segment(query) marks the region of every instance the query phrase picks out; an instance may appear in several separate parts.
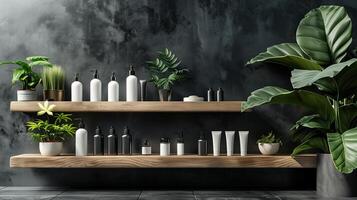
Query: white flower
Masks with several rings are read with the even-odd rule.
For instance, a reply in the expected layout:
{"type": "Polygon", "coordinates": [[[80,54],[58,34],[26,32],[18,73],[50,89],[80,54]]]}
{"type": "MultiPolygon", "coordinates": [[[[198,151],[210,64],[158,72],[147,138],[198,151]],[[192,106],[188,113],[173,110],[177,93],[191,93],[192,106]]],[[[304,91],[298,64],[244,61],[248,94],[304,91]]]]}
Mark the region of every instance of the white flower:
{"type": "Polygon", "coordinates": [[[37,113],[38,116],[46,114],[53,116],[53,112],[52,112],[56,105],[52,104],[50,106],[48,101],[45,101],[43,105],[40,103],[38,103],[39,108],[40,106],[40,111],[38,112],[37,113]]]}

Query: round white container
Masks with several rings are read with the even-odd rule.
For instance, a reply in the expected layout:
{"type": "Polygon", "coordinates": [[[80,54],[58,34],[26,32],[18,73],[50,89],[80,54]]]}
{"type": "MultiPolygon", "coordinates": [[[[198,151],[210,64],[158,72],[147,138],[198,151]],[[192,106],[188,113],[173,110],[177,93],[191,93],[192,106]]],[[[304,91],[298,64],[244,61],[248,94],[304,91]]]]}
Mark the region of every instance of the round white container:
{"type": "Polygon", "coordinates": [[[279,143],[260,143],[259,142],[258,147],[260,151],[263,155],[270,155],[275,154],[279,151],[280,145],[279,143]]]}
{"type": "Polygon", "coordinates": [[[40,142],[39,144],[39,148],[41,155],[46,156],[54,156],[59,155],[62,151],[63,147],[63,143],[61,142],[40,142]]]}

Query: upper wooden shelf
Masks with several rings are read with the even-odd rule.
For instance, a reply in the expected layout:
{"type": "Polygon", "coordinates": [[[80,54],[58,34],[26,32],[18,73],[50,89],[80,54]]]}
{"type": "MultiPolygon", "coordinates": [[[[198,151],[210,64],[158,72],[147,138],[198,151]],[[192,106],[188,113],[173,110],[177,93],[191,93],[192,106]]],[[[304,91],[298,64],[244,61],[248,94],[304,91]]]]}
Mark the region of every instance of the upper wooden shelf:
{"type": "MultiPolygon", "coordinates": [[[[81,102],[59,101],[54,101],[50,104],[55,104],[56,106],[54,110],[56,112],[241,112],[241,101],[233,101],[211,102],[180,102],[176,101],[164,102],[155,101],[133,102],[126,102],[122,101],[116,102],[107,102],[103,101],[99,102],[87,102],[89,101],[81,102]]],[[[38,103],[43,101],[28,101],[26,102],[12,101],[10,106],[10,110],[16,112],[37,112],[39,108],[38,107],[38,103]]]]}
{"type": "Polygon", "coordinates": [[[269,156],[261,155],[250,155],[242,157],[237,155],[233,156],[199,156],[195,155],[175,156],[168,156],[150,155],[146,156],[140,155],[125,156],[121,155],[115,156],[89,156],[79,157],[67,155],[59,156],[43,156],[36,154],[25,154],[21,155],[13,156],[10,159],[10,167],[17,168],[316,168],[316,155],[314,154],[299,155],[294,158],[288,155],[273,155],[269,156]]]}

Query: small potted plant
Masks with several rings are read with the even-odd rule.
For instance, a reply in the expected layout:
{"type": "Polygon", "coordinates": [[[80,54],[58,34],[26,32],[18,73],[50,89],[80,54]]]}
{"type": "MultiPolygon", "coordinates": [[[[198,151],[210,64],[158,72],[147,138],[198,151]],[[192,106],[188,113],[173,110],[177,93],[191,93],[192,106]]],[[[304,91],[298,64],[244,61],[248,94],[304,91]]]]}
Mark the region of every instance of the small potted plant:
{"type": "Polygon", "coordinates": [[[172,93],[172,88],[175,83],[186,78],[186,73],[188,70],[184,68],[179,68],[181,63],[174,53],[166,48],[164,51],[158,51],[159,55],[155,60],[147,62],[149,71],[151,75],[151,82],[155,85],[159,92],[160,101],[170,101],[172,93]]]}
{"type": "Polygon", "coordinates": [[[44,100],[55,101],[63,101],[64,99],[64,88],[65,74],[63,70],[60,66],[55,65],[51,68],[45,68],[43,71],[42,76],[43,92],[43,96],[44,100]]]}
{"type": "Polygon", "coordinates": [[[33,72],[33,67],[36,66],[48,67],[52,67],[52,64],[50,63],[48,58],[43,56],[33,56],[31,57],[27,57],[25,61],[21,60],[13,61],[0,61],[0,65],[15,65],[19,66],[13,71],[12,80],[13,84],[17,83],[21,83],[22,84],[22,88],[21,90],[17,90],[17,100],[20,101],[32,101],[37,100],[37,95],[35,89],[37,85],[41,82],[41,78],[40,74],[34,71],[33,72]]]}
{"type": "Polygon", "coordinates": [[[59,155],[62,151],[63,147],[63,143],[66,139],[74,136],[76,129],[72,122],[71,114],[58,113],[54,114],[53,111],[56,105],[49,105],[48,101],[45,101],[44,104],[39,103],[40,111],[38,111],[37,115],[42,117],[35,120],[27,121],[28,133],[34,141],[39,142],[39,148],[41,155],[46,156],[54,156],[59,155]]]}
{"type": "Polygon", "coordinates": [[[266,135],[262,135],[257,141],[258,147],[260,151],[263,155],[271,155],[276,154],[279,150],[280,145],[282,145],[281,139],[277,138],[273,132],[271,131],[266,135]]]}

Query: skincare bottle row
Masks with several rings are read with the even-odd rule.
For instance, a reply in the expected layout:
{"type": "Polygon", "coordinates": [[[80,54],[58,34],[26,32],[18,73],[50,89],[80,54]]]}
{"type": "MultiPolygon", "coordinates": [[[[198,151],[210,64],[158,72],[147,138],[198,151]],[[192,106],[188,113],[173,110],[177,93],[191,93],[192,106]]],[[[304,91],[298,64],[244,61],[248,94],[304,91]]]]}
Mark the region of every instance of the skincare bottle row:
{"type": "MultiPolygon", "coordinates": [[[[241,156],[245,156],[247,155],[248,137],[249,131],[237,131],[239,132],[240,148],[240,154],[241,156]]],[[[222,131],[212,131],[213,151],[213,155],[216,156],[220,156],[220,147],[222,131]]],[[[234,153],[234,141],[235,131],[225,131],[226,141],[227,152],[227,156],[232,156],[234,153]]]]}
{"type": "MultiPolygon", "coordinates": [[[[126,101],[138,101],[138,80],[136,76],[135,77],[135,72],[133,66],[130,66],[129,75],[126,79],[126,101]]],[[[98,72],[96,69],[93,75],[93,79],[90,82],[90,102],[102,101],[102,83],[99,77],[98,72]]],[[[74,81],[71,85],[71,102],[79,102],[83,101],[83,84],[79,80],[79,74],[76,72],[74,81]]],[[[113,71],[111,78],[110,82],[109,82],[107,87],[108,91],[108,101],[110,102],[119,101],[119,83],[118,83],[114,72],[113,71]]],[[[144,100],[146,93],[146,81],[141,79],[141,90],[145,90],[145,91],[141,91],[141,95],[142,95],[141,99],[144,100]]]]}

